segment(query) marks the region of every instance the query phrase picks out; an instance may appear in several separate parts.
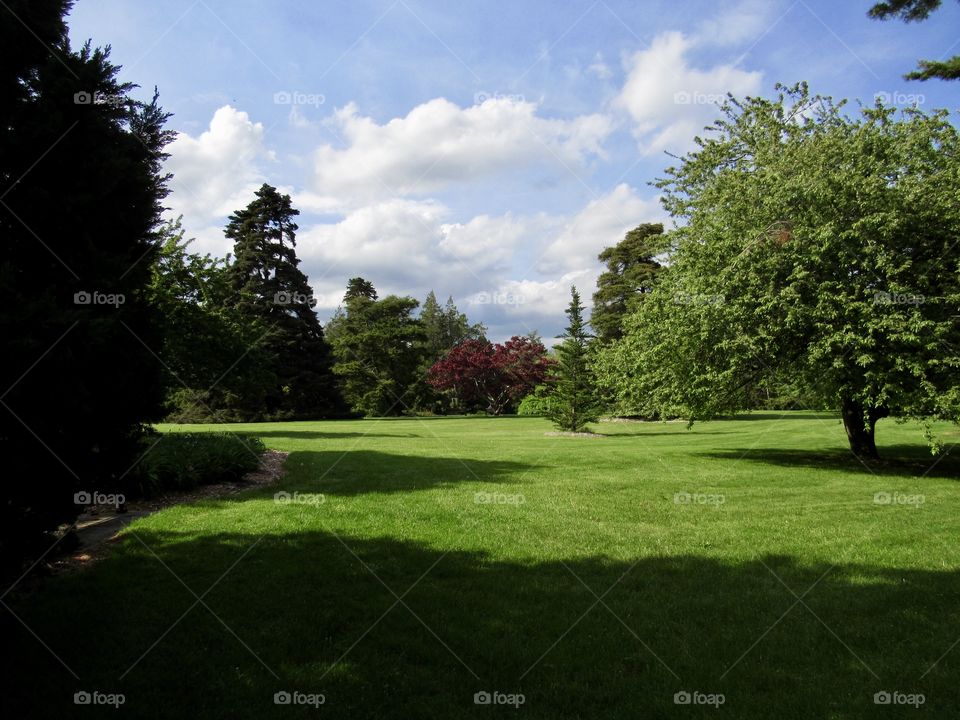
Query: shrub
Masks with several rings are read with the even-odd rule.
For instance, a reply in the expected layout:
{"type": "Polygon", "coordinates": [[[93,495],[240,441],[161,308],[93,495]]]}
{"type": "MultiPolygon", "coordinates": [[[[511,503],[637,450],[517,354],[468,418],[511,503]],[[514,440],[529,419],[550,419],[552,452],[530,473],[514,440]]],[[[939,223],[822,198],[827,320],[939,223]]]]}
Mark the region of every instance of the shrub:
{"type": "Polygon", "coordinates": [[[225,432],[188,432],[184,433],[167,433],[146,438],[144,450],[145,455],[139,465],[130,490],[133,494],[149,495],[159,492],[173,490],[186,490],[197,486],[223,482],[236,481],[259,466],[259,456],[266,448],[259,438],[242,436],[225,432]]]}
{"type": "Polygon", "coordinates": [[[535,388],[533,392],[525,396],[520,403],[517,412],[518,416],[532,416],[537,417],[546,416],[551,407],[552,401],[549,395],[550,386],[544,385],[540,385],[535,388]]]}

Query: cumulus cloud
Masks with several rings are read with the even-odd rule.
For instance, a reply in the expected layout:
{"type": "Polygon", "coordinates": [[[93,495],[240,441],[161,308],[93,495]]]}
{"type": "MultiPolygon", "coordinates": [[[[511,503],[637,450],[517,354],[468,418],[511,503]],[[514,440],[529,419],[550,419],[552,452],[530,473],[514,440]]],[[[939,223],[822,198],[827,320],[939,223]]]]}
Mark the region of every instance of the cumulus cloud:
{"type": "Polygon", "coordinates": [[[168,201],[174,214],[183,214],[189,224],[199,227],[210,224],[249,203],[253,193],[263,181],[261,163],[273,161],[274,155],[264,146],[264,129],[262,124],[252,121],[247,113],[227,105],[217,109],[207,129],[196,137],[180,132],[167,149],[170,156],[166,163],[166,170],[174,174],[168,201]]]}
{"type": "Polygon", "coordinates": [[[613,245],[622,240],[627,231],[644,222],[663,222],[667,217],[657,198],[641,198],[630,185],[623,183],[607,194],[591,201],[579,212],[565,223],[563,229],[546,248],[536,267],[542,272],[568,271],[596,266],[598,254],[606,247],[613,245]]]}
{"type": "Polygon", "coordinates": [[[648,154],[664,151],[681,152],[690,148],[694,137],[717,117],[716,105],[729,92],[735,95],[759,94],[763,74],[741,69],[731,64],[720,64],[704,69],[692,67],[687,56],[696,43],[679,32],[667,32],[657,36],[649,49],[636,52],[625,64],[627,79],[614,105],[627,111],[635,122],[635,133],[640,143],[641,152],[648,154]]]}
{"type": "Polygon", "coordinates": [[[463,108],[441,97],[414,107],[407,115],[379,124],[372,118],[360,115],[353,103],[333,113],[326,126],[345,146],[323,145],[315,153],[314,191],[319,195],[370,201],[375,198],[435,193],[459,184],[471,183],[525,169],[537,164],[582,166],[593,156],[603,157],[602,143],[613,129],[613,121],[604,114],[581,116],[570,120],[548,119],[538,116],[536,104],[512,97],[492,97],[477,105],[463,108]]]}

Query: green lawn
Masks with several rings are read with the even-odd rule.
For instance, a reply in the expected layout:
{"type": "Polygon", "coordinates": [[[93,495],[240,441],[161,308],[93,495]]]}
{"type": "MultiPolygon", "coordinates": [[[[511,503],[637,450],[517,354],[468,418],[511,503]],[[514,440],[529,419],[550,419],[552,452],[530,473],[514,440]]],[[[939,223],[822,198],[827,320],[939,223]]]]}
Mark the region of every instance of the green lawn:
{"type": "Polygon", "coordinates": [[[481,718],[504,713],[537,718],[862,718],[914,716],[915,708],[874,705],[875,692],[923,693],[925,715],[946,719],[960,710],[960,594],[960,465],[950,456],[934,465],[918,428],[882,420],[877,433],[882,454],[899,460],[868,470],[847,452],[842,425],[828,415],[789,412],[702,424],[595,424],[605,438],[548,437],[544,419],[412,419],[218,426],[261,436],[268,447],[289,451],[288,476],[279,486],[231,498],[169,509],[135,523],[110,557],[89,570],[49,581],[30,596],[14,592],[3,599],[25,624],[3,609],[8,664],[3,701],[19,716],[72,716],[193,717],[481,718]],[[75,707],[72,694],[81,690],[125,694],[121,709],[75,707]],[[274,705],[276,691],[323,694],[320,709],[274,705]],[[520,709],[473,704],[475,692],[523,693],[520,709]],[[682,691],[724,695],[722,707],[674,704],[674,694],[682,691]],[[280,489],[296,495],[297,502],[274,502],[280,489]],[[887,493],[893,503],[875,503],[876,493],[887,493]]]}

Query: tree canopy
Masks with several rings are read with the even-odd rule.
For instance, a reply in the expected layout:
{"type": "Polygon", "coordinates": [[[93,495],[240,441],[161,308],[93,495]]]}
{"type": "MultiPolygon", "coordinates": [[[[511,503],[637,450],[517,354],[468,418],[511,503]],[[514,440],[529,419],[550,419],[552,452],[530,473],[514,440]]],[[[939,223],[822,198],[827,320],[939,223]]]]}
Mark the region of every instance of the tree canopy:
{"type": "MultiPolygon", "coordinates": [[[[927,20],[934,11],[941,7],[943,0],[885,0],[874,5],[869,12],[870,17],[883,20],[894,18],[898,18],[906,22],[913,22],[927,20]]],[[[925,80],[936,78],[947,80],[953,80],[960,79],[960,54],[944,60],[919,60],[918,69],[905,75],[906,79],[925,80]]]]}
{"type": "Polygon", "coordinates": [[[960,326],[958,319],[960,265],[956,240],[960,235],[958,137],[945,112],[926,113],[912,109],[898,113],[879,104],[851,117],[828,98],[814,96],[803,85],[782,89],[778,99],[729,100],[723,107],[724,119],[660,182],[666,207],[683,224],[670,234],[671,265],[652,294],[627,321],[627,336],[600,357],[603,380],[615,389],[620,406],[703,418],[742,408],[757,379],[773,371],[786,373],[826,406],[841,409],[853,452],[863,457],[875,457],[874,423],[888,414],[925,421],[960,418],[960,326]]]}

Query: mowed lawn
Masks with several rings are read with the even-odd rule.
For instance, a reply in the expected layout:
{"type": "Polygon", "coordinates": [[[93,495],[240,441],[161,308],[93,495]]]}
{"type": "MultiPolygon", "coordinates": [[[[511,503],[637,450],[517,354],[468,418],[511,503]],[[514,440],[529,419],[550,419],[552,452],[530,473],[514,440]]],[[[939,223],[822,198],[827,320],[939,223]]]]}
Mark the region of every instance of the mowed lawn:
{"type": "Polygon", "coordinates": [[[3,608],[7,666],[3,702],[19,717],[219,717],[456,718],[504,715],[543,718],[845,718],[914,717],[915,707],[874,705],[877,692],[924,695],[920,713],[945,719],[960,712],[960,589],[960,466],[951,455],[935,464],[916,426],[881,421],[877,436],[887,464],[867,469],[849,454],[839,420],[824,413],[767,413],[687,427],[683,424],[597,423],[601,438],[547,436],[546,420],[521,418],[403,419],[194,427],[259,435],[272,448],[291,452],[281,484],[225,499],[172,508],[134,523],[108,558],[85,571],[47,581],[29,596],[14,592],[3,599],[22,621],[3,608]],[[76,707],[72,695],[80,690],[125,694],[121,709],[76,707]],[[280,691],[324,695],[321,707],[275,705],[280,691]],[[677,692],[723,694],[722,706],[675,704],[677,692]],[[474,704],[478,692],[523,695],[520,707],[474,704]],[[279,490],[290,493],[290,503],[274,501],[279,490]]]}

